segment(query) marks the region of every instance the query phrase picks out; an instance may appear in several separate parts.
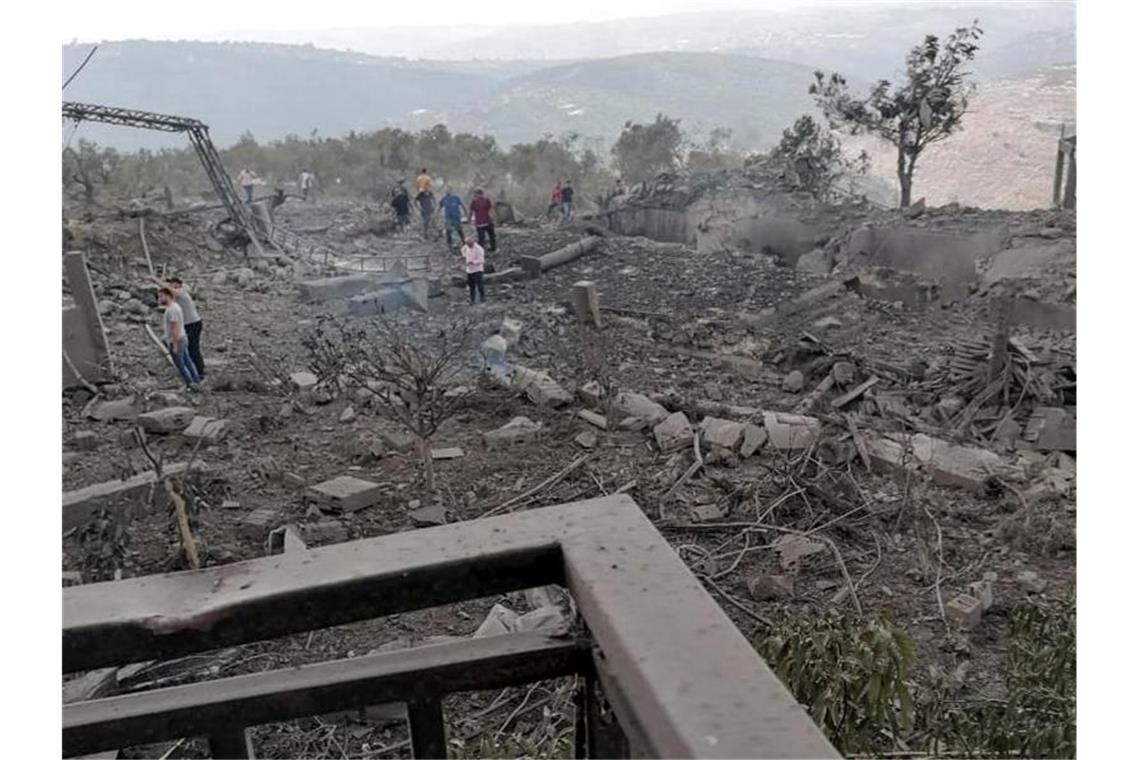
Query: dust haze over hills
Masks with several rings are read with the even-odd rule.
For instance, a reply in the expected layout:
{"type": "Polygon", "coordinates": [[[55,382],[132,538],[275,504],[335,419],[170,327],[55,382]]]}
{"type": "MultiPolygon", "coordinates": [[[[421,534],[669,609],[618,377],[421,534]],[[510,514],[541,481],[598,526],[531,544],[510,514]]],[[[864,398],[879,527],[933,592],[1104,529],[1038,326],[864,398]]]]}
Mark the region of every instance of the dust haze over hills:
{"type": "MultiPolygon", "coordinates": [[[[107,41],[65,94],[67,99],[194,116],[209,124],[218,146],[232,145],[247,130],[261,143],[290,135],[330,137],[388,127],[423,130],[441,122],[453,130],[493,135],[502,146],[573,132],[604,152],[627,120],[650,121],[658,111],[682,120],[682,127],[697,141],[715,127],[731,127],[735,146],[744,150],[768,150],[798,115],[815,111],[807,89],[816,68],[844,72],[857,93],[876,78],[898,79],[907,50],[929,33],[941,36],[977,18],[986,34],[973,69],[982,91],[1002,92],[984,102],[1000,111],[1015,101],[1018,115],[1045,124],[1045,132],[1076,117],[1065,105],[1075,101],[1075,83],[1064,78],[1042,80],[1042,70],[1075,63],[1075,6],[1071,3],[927,4],[806,7],[788,11],[713,12],[546,26],[471,26],[265,32],[254,30],[215,36],[235,41],[107,41]]],[[[182,147],[180,136],[85,124],[78,136],[121,149],[182,147]]],[[[64,72],[72,71],[91,48],[88,43],[64,46],[64,72]]],[[[1033,135],[1034,152],[1042,143],[1041,135],[1033,135]]]]}

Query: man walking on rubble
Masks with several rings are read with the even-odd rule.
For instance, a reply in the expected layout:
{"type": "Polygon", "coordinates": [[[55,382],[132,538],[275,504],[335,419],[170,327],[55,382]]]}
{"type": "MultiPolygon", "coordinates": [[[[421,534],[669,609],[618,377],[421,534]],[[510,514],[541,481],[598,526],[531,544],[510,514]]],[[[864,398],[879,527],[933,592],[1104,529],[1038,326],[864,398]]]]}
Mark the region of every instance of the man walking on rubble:
{"type": "Polygon", "coordinates": [[[313,182],[313,175],[307,168],[301,172],[298,183],[302,196],[303,201],[309,201],[309,195],[313,182]]]}
{"type": "Polygon", "coordinates": [[[566,180],[562,188],[561,197],[562,223],[568,223],[573,218],[573,198],[574,192],[570,180],[566,180]]]}
{"type": "Polygon", "coordinates": [[[260,182],[255,172],[248,168],[243,168],[237,178],[238,183],[245,189],[247,203],[252,204],[253,198],[254,186],[260,182]]]}
{"type": "Polygon", "coordinates": [[[419,206],[423,223],[423,232],[425,236],[428,234],[431,217],[434,211],[435,200],[432,190],[432,177],[426,168],[421,168],[420,173],[416,178],[417,190],[416,201],[419,206]]]}
{"type": "Polygon", "coordinates": [[[464,239],[464,234],[462,224],[462,214],[467,213],[467,209],[459,196],[453,193],[450,185],[445,188],[445,194],[439,204],[443,214],[448,248],[452,249],[452,232],[456,233],[456,242],[461,244],[464,239]]]}
{"type": "Polygon", "coordinates": [[[405,186],[405,179],[400,179],[392,189],[390,204],[395,211],[397,218],[397,229],[401,231],[405,230],[408,226],[410,222],[410,200],[408,192],[405,186]]]}
{"type": "Polygon", "coordinates": [[[494,225],[494,207],[492,202],[486,195],[482,188],[475,188],[474,197],[470,204],[470,214],[476,229],[479,245],[481,246],[489,241],[489,250],[494,253],[497,249],[494,225]]]}
{"type": "Polygon", "coordinates": [[[172,288],[164,286],[158,289],[158,303],[165,308],[163,318],[164,332],[172,358],[177,369],[188,390],[195,390],[201,381],[189,354],[183,311],[175,301],[175,294],[172,288]]]}
{"type": "Polygon", "coordinates": [[[549,218],[555,210],[560,209],[562,198],[562,192],[561,181],[557,181],[551,192],[550,199],[550,203],[547,210],[546,215],[549,218]]]}
{"type": "Polygon", "coordinates": [[[152,276],[149,280],[160,289],[166,288],[172,291],[174,301],[181,311],[186,338],[188,355],[200,380],[206,377],[205,366],[200,347],[200,341],[203,324],[195,303],[188,290],[181,279],[176,276],[169,277],[165,282],[152,276]]]}
{"type": "Polygon", "coordinates": [[[484,259],[484,249],[469,236],[467,236],[461,249],[464,258],[470,304],[476,305],[476,293],[478,293],[478,303],[485,303],[483,279],[484,259]]]}

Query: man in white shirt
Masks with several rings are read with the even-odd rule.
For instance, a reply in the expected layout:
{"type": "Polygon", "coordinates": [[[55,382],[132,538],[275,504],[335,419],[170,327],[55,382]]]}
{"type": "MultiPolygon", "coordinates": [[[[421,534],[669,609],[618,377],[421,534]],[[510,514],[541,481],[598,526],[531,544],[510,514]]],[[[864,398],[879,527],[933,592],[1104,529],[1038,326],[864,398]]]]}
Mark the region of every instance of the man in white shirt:
{"type": "Polygon", "coordinates": [[[190,358],[182,310],[176,302],[174,290],[164,285],[158,292],[159,304],[164,308],[163,323],[165,336],[176,367],[188,389],[194,389],[201,380],[193,363],[190,358]]]}
{"type": "Polygon", "coordinates": [[[478,292],[478,303],[485,303],[483,280],[484,258],[484,248],[476,243],[471,236],[467,236],[461,249],[464,259],[471,305],[476,304],[476,292],[478,292]]]}
{"type": "Polygon", "coordinates": [[[178,276],[171,276],[164,282],[152,276],[150,280],[159,288],[168,287],[174,292],[174,301],[182,311],[184,329],[186,334],[188,351],[191,360],[200,379],[204,379],[206,375],[204,360],[201,353],[200,342],[203,324],[195,303],[183,281],[178,276]]]}

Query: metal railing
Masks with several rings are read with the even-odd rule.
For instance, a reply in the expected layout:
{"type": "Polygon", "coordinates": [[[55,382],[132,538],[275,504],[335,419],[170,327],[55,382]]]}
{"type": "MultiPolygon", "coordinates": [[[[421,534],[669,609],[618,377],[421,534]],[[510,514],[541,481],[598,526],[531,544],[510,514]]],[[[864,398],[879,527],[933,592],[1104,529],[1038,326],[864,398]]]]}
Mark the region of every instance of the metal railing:
{"type": "Polygon", "coordinates": [[[414,757],[447,757],[442,698],[448,693],[506,687],[559,676],[576,677],[575,757],[839,757],[802,709],[628,495],[619,495],[521,513],[419,530],[205,569],[64,589],[63,665],[65,674],[150,659],[167,658],[544,585],[562,584],[572,593],[586,632],[580,635],[532,633],[495,636],[215,680],[69,704],[63,707],[63,753],[72,755],[207,735],[213,757],[254,757],[247,727],[375,704],[404,702],[414,757]]]}
{"type": "Polygon", "coordinates": [[[429,268],[429,257],[427,253],[411,254],[345,254],[315,242],[285,228],[279,224],[275,223],[268,226],[267,238],[286,252],[302,257],[313,263],[318,263],[325,267],[346,272],[387,272],[398,264],[408,272],[426,272],[429,268]],[[349,265],[343,262],[354,262],[349,265]]]}

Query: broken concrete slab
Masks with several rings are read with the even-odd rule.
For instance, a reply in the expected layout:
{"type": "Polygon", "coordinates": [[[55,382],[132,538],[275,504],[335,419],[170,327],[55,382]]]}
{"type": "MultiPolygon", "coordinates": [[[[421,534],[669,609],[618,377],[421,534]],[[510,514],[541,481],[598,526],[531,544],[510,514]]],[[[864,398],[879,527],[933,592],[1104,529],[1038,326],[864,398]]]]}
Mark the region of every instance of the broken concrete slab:
{"type": "Polygon", "coordinates": [[[217,443],[224,439],[230,430],[230,426],[227,420],[203,416],[195,416],[188,427],[183,432],[183,436],[194,441],[201,439],[204,443],[217,443]]]}
{"type": "Polygon", "coordinates": [[[508,343],[502,335],[492,335],[483,341],[479,349],[479,353],[482,360],[482,370],[488,373],[501,384],[509,385],[511,368],[507,360],[508,343]]]}
{"type": "Polygon", "coordinates": [[[980,625],[983,611],[982,603],[973,597],[965,594],[960,594],[944,605],[947,623],[952,627],[962,630],[971,630],[980,625]]]}
{"type": "Polygon", "coordinates": [[[734,453],[744,436],[744,423],[712,417],[705,417],[700,424],[703,440],[707,445],[723,449],[734,453]]]}
{"type": "Polygon", "coordinates": [[[342,423],[351,423],[356,417],[356,413],[354,407],[350,404],[344,408],[338,419],[342,423]]]}
{"type": "Polygon", "coordinates": [[[137,421],[146,432],[156,434],[165,434],[186,429],[196,416],[196,410],[190,407],[170,407],[138,415],[137,421]]]}
{"type": "Polygon", "coordinates": [[[437,503],[418,508],[413,510],[408,513],[409,518],[417,525],[422,526],[432,526],[443,525],[447,523],[446,514],[446,508],[441,504],[437,503]]]}
{"type": "MultiPolygon", "coordinates": [[[[66,531],[84,524],[95,517],[103,509],[115,509],[118,517],[126,516],[136,507],[142,505],[143,499],[150,491],[155,482],[155,474],[149,470],[126,480],[118,480],[99,483],[73,491],[63,492],[63,530],[66,531]]],[[[186,471],[188,463],[182,462],[163,465],[163,472],[166,477],[181,475],[186,471]]],[[[201,467],[200,461],[194,469],[201,467]]]]}
{"type": "Polygon", "coordinates": [[[110,695],[116,690],[118,683],[117,675],[118,667],[108,667],[90,671],[70,680],[63,684],[62,695],[62,704],[69,704],[96,699],[110,695]]]}
{"type": "Polygon", "coordinates": [[[88,417],[101,421],[135,420],[141,411],[139,401],[135,394],[124,398],[111,400],[103,400],[95,402],[87,412],[88,417]]]}
{"type": "Polygon", "coordinates": [[[306,492],[306,498],[324,507],[343,512],[354,512],[371,506],[379,502],[384,490],[384,485],[351,476],[343,475],[309,487],[306,492]]]}
{"type": "Polygon", "coordinates": [[[314,389],[317,385],[319,380],[315,374],[307,371],[300,371],[290,374],[290,383],[299,391],[308,391],[314,389]]]}
{"type": "Polygon", "coordinates": [[[498,334],[503,337],[508,348],[516,346],[520,340],[523,329],[523,325],[521,321],[508,317],[504,317],[500,326],[498,334]]]}
{"type": "Polygon", "coordinates": [[[273,555],[307,550],[306,546],[295,524],[286,524],[270,531],[267,540],[267,555],[273,555]]]}
{"type": "Polygon", "coordinates": [[[759,574],[749,578],[746,583],[751,598],[756,601],[776,601],[789,599],[794,596],[794,579],[788,575],[759,574]]]}
{"type": "Polygon", "coordinates": [[[588,423],[603,430],[608,429],[608,419],[603,415],[584,409],[579,411],[577,416],[588,423]]]}
{"type": "Polygon", "coordinates": [[[520,615],[500,604],[495,604],[492,608],[483,622],[472,636],[475,638],[479,638],[510,633],[516,630],[516,626],[520,615]]]}
{"type": "Polygon", "coordinates": [[[636,392],[624,391],[617,395],[614,401],[614,408],[626,415],[643,419],[651,425],[656,425],[669,416],[669,412],[661,405],[653,401],[644,395],[636,392]]]}
{"type": "Polygon", "coordinates": [[[427,311],[428,294],[429,288],[427,278],[410,278],[398,283],[394,282],[349,298],[342,303],[340,310],[348,315],[366,317],[389,313],[405,308],[414,308],[421,311],[427,311]]]}
{"type": "Polygon", "coordinates": [[[819,436],[822,425],[818,419],[802,415],[780,412],[772,412],[764,411],[763,416],[764,426],[768,441],[773,448],[780,450],[795,450],[808,448],[815,443],[819,436]]]}
{"type": "Polygon", "coordinates": [[[1024,475],[1017,468],[1009,464],[999,455],[990,450],[955,445],[921,434],[891,434],[884,437],[867,441],[866,448],[873,465],[889,470],[904,472],[909,469],[926,471],[936,484],[953,486],[976,490],[982,489],[991,477],[997,476],[1020,481],[1024,475]]]}
{"type": "Polygon", "coordinates": [[[511,383],[513,387],[523,390],[527,397],[536,405],[557,407],[572,403],[574,399],[572,395],[560,385],[546,372],[533,370],[519,366],[515,366],[511,374],[511,383]]]}
{"type": "Polygon", "coordinates": [[[101,314],[83,252],[71,251],[63,255],[63,265],[73,305],[62,309],[62,348],[67,358],[61,358],[63,388],[67,389],[83,385],[80,379],[97,383],[111,380],[114,372],[101,314]]]}
{"type": "Polygon", "coordinates": [[[767,434],[766,429],[750,422],[744,424],[743,433],[743,438],[740,449],[739,454],[743,459],[751,456],[761,447],[767,442],[767,434]]]}
{"type": "Polygon", "coordinates": [[[483,433],[484,444],[489,450],[528,442],[535,439],[542,430],[542,424],[534,422],[525,416],[518,416],[498,429],[483,433]]]}
{"type": "Polygon", "coordinates": [[[346,542],[349,538],[349,532],[347,527],[337,519],[325,518],[302,526],[302,533],[307,544],[324,544],[346,542]]]}
{"type": "Polygon", "coordinates": [[[1039,407],[1033,411],[1025,426],[1023,438],[1039,451],[1056,451],[1071,452],[1076,451],[1076,420],[1066,409],[1059,407],[1039,407]]]}
{"type": "Polygon", "coordinates": [[[656,441],[662,453],[670,453],[684,448],[692,443],[693,433],[691,425],[686,415],[680,411],[672,413],[654,427],[653,433],[656,441]]]}
{"type": "Polygon", "coordinates": [[[431,449],[431,456],[433,460],[447,460],[461,458],[465,456],[464,449],[457,447],[446,447],[446,448],[431,449]]]}
{"type": "Polygon", "coordinates": [[[373,273],[362,273],[349,275],[328,277],[306,280],[297,284],[302,300],[309,302],[322,302],[347,299],[371,291],[379,290],[384,286],[405,281],[404,276],[395,281],[390,277],[373,273]]]}

